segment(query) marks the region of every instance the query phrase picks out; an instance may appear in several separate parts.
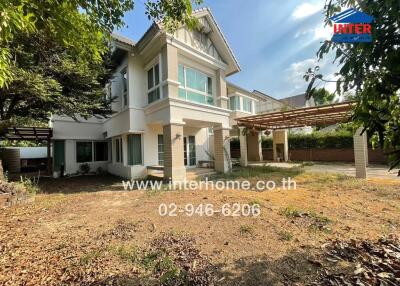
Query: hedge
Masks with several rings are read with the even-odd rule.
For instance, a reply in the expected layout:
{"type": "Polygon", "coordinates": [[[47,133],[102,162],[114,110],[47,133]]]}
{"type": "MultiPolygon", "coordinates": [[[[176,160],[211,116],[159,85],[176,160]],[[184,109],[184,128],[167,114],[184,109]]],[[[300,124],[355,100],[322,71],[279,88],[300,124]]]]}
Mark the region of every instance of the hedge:
{"type": "MultiPolygon", "coordinates": [[[[314,132],[310,134],[289,134],[288,142],[289,144],[289,149],[317,148],[323,149],[324,148],[338,148],[336,149],[344,148],[353,148],[353,135],[349,132],[334,132],[326,133],[318,132],[314,132]]],[[[263,148],[272,148],[272,138],[265,138],[262,143],[263,148]]]]}
{"type": "MultiPolygon", "coordinates": [[[[314,132],[310,134],[290,134],[288,139],[289,143],[289,149],[316,148],[334,148],[338,149],[343,148],[353,148],[353,136],[351,132],[345,131],[339,132],[314,132]]],[[[262,143],[262,148],[268,149],[272,148],[272,137],[265,138],[264,136],[262,143]]],[[[240,144],[238,139],[232,139],[231,142],[231,149],[240,149],[240,144]]]]}

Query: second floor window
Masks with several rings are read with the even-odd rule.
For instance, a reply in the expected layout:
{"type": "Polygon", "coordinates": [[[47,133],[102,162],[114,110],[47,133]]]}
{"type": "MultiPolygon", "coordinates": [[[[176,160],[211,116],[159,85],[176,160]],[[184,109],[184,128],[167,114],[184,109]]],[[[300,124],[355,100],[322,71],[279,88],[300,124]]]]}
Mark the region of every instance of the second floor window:
{"type": "Polygon", "coordinates": [[[127,70],[125,67],[125,69],[121,71],[122,79],[122,89],[123,105],[126,106],[127,106],[128,102],[128,77],[127,70]]]}
{"type": "Polygon", "coordinates": [[[243,97],[243,111],[251,113],[253,113],[253,107],[252,100],[248,98],[243,97]]]}
{"type": "Polygon", "coordinates": [[[214,105],[213,91],[212,82],[212,78],[203,73],[192,68],[186,67],[180,64],[178,72],[179,72],[178,77],[180,85],[179,88],[179,97],[186,100],[205,104],[214,105]]]}
{"type": "Polygon", "coordinates": [[[229,100],[230,102],[230,108],[232,111],[236,111],[236,110],[240,111],[241,110],[240,105],[240,97],[238,96],[232,96],[232,98],[231,96],[229,100]]]}
{"type": "Polygon", "coordinates": [[[157,64],[150,68],[147,73],[148,91],[148,102],[149,104],[161,98],[160,93],[160,77],[159,64],[157,64]]]}

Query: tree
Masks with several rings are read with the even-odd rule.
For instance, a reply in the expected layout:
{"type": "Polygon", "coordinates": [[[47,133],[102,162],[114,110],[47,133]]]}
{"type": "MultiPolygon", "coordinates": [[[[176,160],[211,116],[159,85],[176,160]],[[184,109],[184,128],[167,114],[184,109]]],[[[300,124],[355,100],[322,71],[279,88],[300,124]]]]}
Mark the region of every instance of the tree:
{"type": "MultiPolygon", "coordinates": [[[[92,116],[107,117],[110,113],[109,101],[104,101],[104,85],[110,78],[111,64],[108,60],[110,33],[115,29],[122,26],[124,13],[135,6],[132,0],[0,0],[1,19],[0,24],[0,126],[4,127],[18,120],[32,120],[47,121],[52,113],[74,117],[81,116],[86,118],[92,116]]],[[[162,0],[152,1],[148,0],[148,16],[163,23],[172,30],[173,23],[184,23],[192,27],[195,23],[192,14],[192,3],[200,3],[200,0],[162,0]]]]}
{"type": "Polygon", "coordinates": [[[320,89],[313,90],[312,96],[314,100],[316,105],[324,105],[332,103],[334,101],[335,95],[324,88],[320,88],[320,89]]]}
{"type": "MultiPolygon", "coordinates": [[[[355,89],[355,97],[357,104],[353,112],[353,120],[364,127],[364,132],[376,139],[373,144],[379,143],[390,155],[391,169],[400,164],[400,103],[399,99],[400,79],[400,35],[399,31],[400,15],[400,2],[396,0],[367,0],[363,1],[349,0],[330,0],[325,6],[326,25],[331,25],[330,17],[348,7],[353,7],[374,17],[372,31],[373,43],[337,43],[330,41],[324,41],[317,53],[318,58],[321,59],[330,52],[335,52],[335,61],[340,64],[340,69],[337,74],[339,78],[337,82],[337,92],[340,93],[355,89]]],[[[307,92],[311,96],[314,83],[320,80],[325,81],[322,74],[318,74],[318,68],[314,69],[310,68],[304,78],[310,82],[307,92]]]]}

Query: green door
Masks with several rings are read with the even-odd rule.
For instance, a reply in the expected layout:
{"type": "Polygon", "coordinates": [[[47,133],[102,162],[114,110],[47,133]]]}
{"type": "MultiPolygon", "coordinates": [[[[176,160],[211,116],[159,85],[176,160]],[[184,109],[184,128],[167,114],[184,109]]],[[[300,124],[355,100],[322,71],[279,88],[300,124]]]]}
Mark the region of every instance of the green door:
{"type": "Polygon", "coordinates": [[[63,140],[55,140],[54,143],[54,171],[60,171],[61,166],[64,165],[64,170],[65,168],[65,141],[63,140]]]}

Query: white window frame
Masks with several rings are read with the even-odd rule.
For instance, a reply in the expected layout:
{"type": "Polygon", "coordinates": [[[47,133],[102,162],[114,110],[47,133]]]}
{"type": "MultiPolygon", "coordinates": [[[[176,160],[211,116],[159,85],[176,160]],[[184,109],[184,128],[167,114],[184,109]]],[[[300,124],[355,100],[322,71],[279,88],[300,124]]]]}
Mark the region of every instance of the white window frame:
{"type": "Polygon", "coordinates": [[[242,111],[242,99],[240,98],[243,98],[239,95],[233,94],[235,95],[230,96],[229,99],[229,109],[232,111],[242,111]],[[236,97],[238,98],[239,105],[238,108],[234,109],[231,109],[231,98],[233,98],[236,97]]]}
{"type": "Polygon", "coordinates": [[[147,100],[148,104],[150,104],[158,101],[162,99],[163,99],[163,95],[161,85],[162,87],[162,72],[161,57],[157,56],[155,60],[154,60],[146,67],[145,72],[146,80],[147,100]],[[160,98],[150,103],[149,100],[149,93],[155,90],[159,88],[159,92],[160,98]],[[148,85],[149,85],[148,80],[148,73],[152,68],[153,70],[152,75],[153,79],[153,83],[154,85],[149,90],[148,85]],[[159,81],[157,85],[155,85],[155,66],[158,65],[159,75],[159,81]]]}
{"type": "MultiPolygon", "coordinates": [[[[184,85],[183,87],[179,81],[179,88],[184,90],[187,91],[199,94],[205,96],[206,98],[209,97],[213,99],[213,103],[212,106],[215,106],[214,90],[214,86],[212,84],[211,89],[211,96],[208,92],[208,78],[212,79],[211,80],[211,83],[215,82],[213,76],[190,66],[186,65],[182,63],[178,63],[178,75],[179,73],[179,66],[183,66],[184,85]],[[189,87],[187,87],[187,83],[186,72],[187,68],[191,69],[205,76],[207,79],[205,83],[205,92],[200,91],[189,87]]],[[[187,100],[187,95],[185,92],[185,100],[187,100]]],[[[192,101],[189,102],[194,102],[199,104],[203,104],[198,102],[192,101]]],[[[206,105],[212,105],[207,103],[206,103],[206,105]]]]}
{"type": "Polygon", "coordinates": [[[107,140],[76,140],[75,143],[75,157],[76,163],[81,164],[99,162],[109,162],[109,158],[105,161],[96,161],[95,158],[95,143],[100,142],[108,143],[107,144],[107,159],[109,156],[109,149],[108,145],[109,145],[107,140]],[[77,160],[77,143],[91,143],[92,155],[92,159],[91,161],[79,162],[77,160]]]}
{"type": "Polygon", "coordinates": [[[144,166],[144,138],[143,133],[131,133],[126,136],[127,147],[126,150],[127,162],[127,166],[144,166]],[[141,146],[141,151],[140,149],[141,155],[141,164],[134,164],[130,165],[129,162],[129,149],[128,136],[131,135],[138,135],[140,136],[141,146]]]}
{"type": "Polygon", "coordinates": [[[124,107],[128,106],[129,100],[129,79],[128,66],[123,67],[120,72],[122,78],[121,85],[122,89],[121,93],[122,99],[123,108],[124,107]],[[126,72],[126,91],[124,91],[124,75],[126,72]]]}
{"type": "Polygon", "coordinates": [[[254,112],[254,103],[253,105],[254,100],[249,97],[243,96],[241,101],[242,101],[241,107],[242,111],[246,113],[253,114],[254,112]],[[251,111],[248,111],[244,109],[245,105],[244,101],[245,99],[250,101],[251,105],[251,111]]]}
{"type": "Polygon", "coordinates": [[[116,137],[114,140],[114,147],[112,151],[113,153],[115,150],[115,157],[114,155],[115,161],[115,163],[122,164],[123,164],[123,152],[122,147],[123,149],[123,144],[122,137],[116,137]],[[116,146],[119,145],[119,153],[117,156],[117,150],[116,146]],[[120,161],[117,161],[118,156],[120,159],[120,161]]]}

